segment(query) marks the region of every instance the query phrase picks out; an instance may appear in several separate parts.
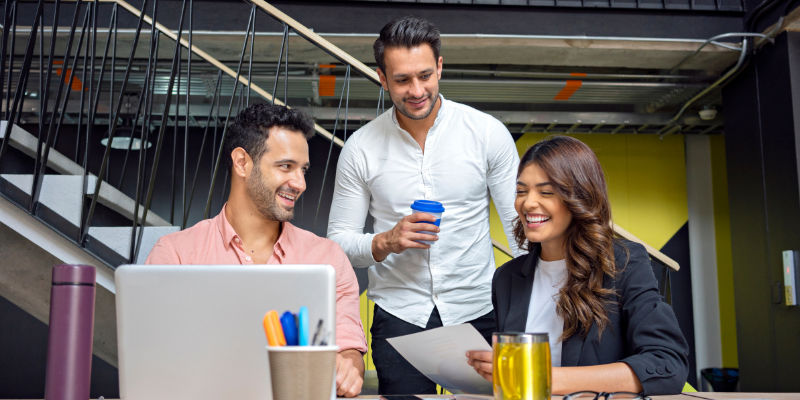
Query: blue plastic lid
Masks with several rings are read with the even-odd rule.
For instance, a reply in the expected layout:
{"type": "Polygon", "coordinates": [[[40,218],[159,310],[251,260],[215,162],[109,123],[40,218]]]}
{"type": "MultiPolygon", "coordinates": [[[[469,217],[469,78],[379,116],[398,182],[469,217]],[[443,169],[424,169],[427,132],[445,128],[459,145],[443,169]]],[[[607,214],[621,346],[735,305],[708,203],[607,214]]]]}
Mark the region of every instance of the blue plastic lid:
{"type": "Polygon", "coordinates": [[[411,209],[424,212],[441,213],[445,211],[445,209],[441,203],[439,202],[428,200],[417,200],[412,204],[411,209]]]}

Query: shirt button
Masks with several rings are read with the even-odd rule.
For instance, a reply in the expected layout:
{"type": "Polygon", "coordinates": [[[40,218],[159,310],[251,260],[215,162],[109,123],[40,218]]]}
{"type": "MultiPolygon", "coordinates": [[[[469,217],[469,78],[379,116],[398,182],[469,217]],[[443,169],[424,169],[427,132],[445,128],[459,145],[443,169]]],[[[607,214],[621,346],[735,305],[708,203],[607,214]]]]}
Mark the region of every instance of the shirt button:
{"type": "Polygon", "coordinates": [[[434,298],[438,300],[439,296],[438,298],[438,294],[436,294],[435,293],[434,298]]]}
{"type": "Polygon", "coordinates": [[[240,243],[240,239],[238,238],[234,238],[234,240],[236,243],[240,243]]]}
{"type": "Polygon", "coordinates": [[[245,258],[247,261],[251,261],[251,257],[250,256],[246,256],[245,258]]]}

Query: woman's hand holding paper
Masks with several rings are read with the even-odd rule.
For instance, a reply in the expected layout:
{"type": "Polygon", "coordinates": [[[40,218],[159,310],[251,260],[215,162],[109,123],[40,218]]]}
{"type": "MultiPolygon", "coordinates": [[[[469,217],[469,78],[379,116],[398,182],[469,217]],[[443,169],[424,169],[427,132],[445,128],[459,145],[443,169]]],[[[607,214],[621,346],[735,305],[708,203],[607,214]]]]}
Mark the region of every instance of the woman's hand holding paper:
{"type": "Polygon", "coordinates": [[[470,351],[465,354],[468,359],[468,364],[474,368],[483,378],[492,383],[492,373],[493,369],[492,364],[493,353],[489,351],[470,351]]]}

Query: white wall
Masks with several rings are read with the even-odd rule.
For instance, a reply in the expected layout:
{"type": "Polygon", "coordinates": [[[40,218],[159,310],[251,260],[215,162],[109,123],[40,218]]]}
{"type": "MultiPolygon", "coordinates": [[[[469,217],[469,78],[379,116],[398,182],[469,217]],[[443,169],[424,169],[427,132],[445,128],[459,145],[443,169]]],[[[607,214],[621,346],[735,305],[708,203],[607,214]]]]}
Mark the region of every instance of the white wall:
{"type": "MultiPolygon", "coordinates": [[[[709,136],[687,136],[685,137],[686,151],[687,193],[689,220],[689,236],[693,305],[697,371],[712,367],[722,367],[721,332],[720,327],[719,304],[713,200],[710,143],[709,136]]],[[[698,382],[702,381],[698,375],[698,382]]]]}

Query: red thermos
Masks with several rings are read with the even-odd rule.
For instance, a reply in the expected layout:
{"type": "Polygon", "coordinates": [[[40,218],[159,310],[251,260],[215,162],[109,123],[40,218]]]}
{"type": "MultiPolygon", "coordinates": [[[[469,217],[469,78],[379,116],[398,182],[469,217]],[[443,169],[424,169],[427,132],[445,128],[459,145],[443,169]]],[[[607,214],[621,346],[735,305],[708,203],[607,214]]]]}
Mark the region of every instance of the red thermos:
{"type": "Polygon", "coordinates": [[[90,393],[91,370],[95,300],[96,271],[94,267],[82,265],[58,265],[53,268],[51,294],[49,325],[49,336],[47,362],[45,396],[45,400],[88,400],[90,393]]]}

